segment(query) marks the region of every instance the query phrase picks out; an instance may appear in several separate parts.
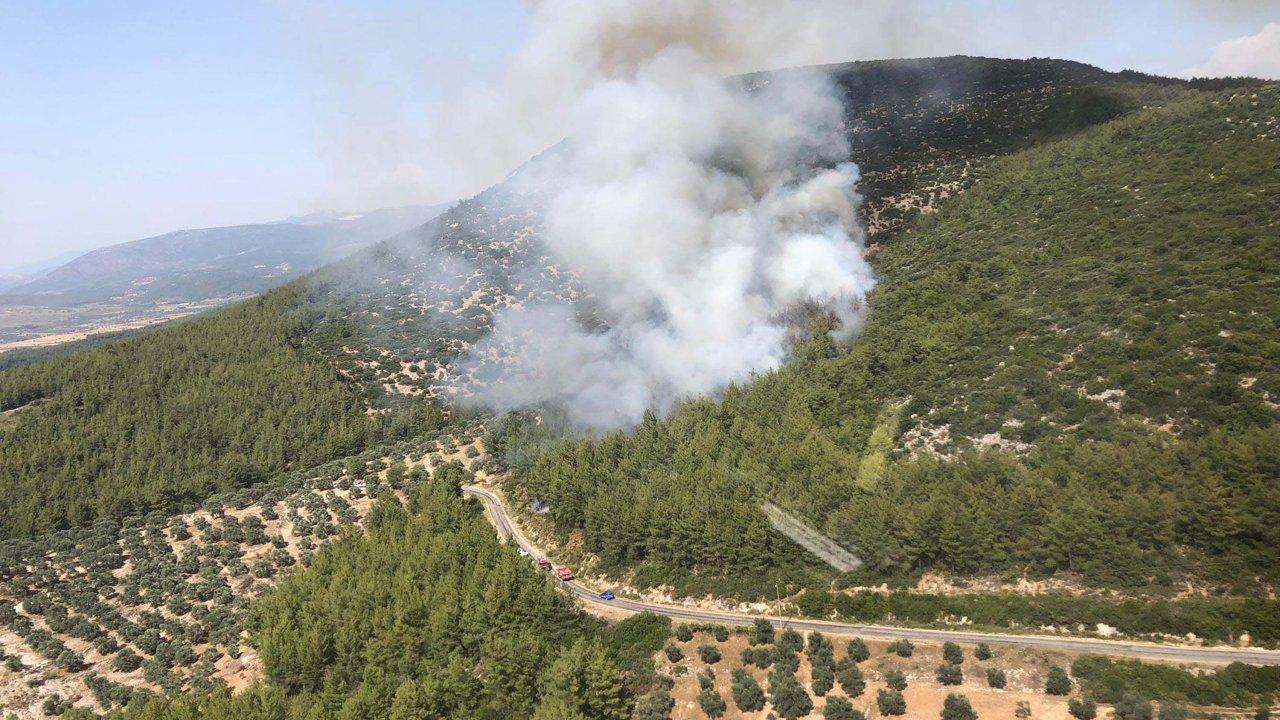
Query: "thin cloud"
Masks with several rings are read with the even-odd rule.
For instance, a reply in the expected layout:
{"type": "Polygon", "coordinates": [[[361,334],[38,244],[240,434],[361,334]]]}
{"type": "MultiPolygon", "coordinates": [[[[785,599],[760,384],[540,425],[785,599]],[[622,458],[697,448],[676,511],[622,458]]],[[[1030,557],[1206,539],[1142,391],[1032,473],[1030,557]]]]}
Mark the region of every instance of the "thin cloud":
{"type": "Polygon", "coordinates": [[[1191,77],[1250,76],[1272,79],[1280,79],[1280,23],[1268,23],[1258,33],[1221,42],[1214,48],[1208,61],[1202,65],[1187,69],[1183,75],[1191,77]]]}

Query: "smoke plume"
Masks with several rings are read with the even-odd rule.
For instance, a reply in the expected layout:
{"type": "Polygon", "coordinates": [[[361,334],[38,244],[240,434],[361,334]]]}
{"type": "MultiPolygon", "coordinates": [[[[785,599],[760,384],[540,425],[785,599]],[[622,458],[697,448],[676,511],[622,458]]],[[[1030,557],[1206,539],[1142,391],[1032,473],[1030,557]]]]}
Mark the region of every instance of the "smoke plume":
{"type": "Polygon", "coordinates": [[[873,277],[862,256],[863,235],[856,222],[858,172],[841,132],[842,104],[825,76],[799,71],[773,74],[757,88],[724,76],[725,71],[769,66],[788,56],[775,51],[812,41],[818,31],[798,2],[719,3],[712,0],[608,1],[547,0],[535,8],[532,40],[522,55],[566,97],[564,142],[510,180],[530,195],[546,198],[544,240],[555,256],[581,279],[600,323],[584,324],[579,308],[555,304],[509,308],[496,316],[493,334],[473,350],[472,363],[500,348],[520,347],[516,360],[482,388],[476,399],[497,410],[560,402],[574,421],[595,429],[617,429],[637,422],[647,408],[665,412],[682,397],[715,393],[732,382],[775,368],[785,360],[797,310],[821,308],[838,319],[841,333],[855,333],[873,277]]]}

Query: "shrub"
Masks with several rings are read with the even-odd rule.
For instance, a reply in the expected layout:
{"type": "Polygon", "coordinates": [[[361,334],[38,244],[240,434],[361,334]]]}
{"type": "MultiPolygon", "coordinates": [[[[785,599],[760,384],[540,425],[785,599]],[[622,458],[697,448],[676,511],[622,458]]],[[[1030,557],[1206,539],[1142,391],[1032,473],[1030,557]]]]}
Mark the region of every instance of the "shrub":
{"type": "Polygon", "coordinates": [[[821,697],[826,695],[829,690],[833,687],[835,680],[834,671],[830,665],[822,664],[824,665],[813,665],[811,671],[811,688],[815,696],[821,697]]]}
{"type": "Polygon", "coordinates": [[[741,654],[744,664],[753,664],[763,669],[768,669],[773,663],[774,657],[774,653],[771,648],[757,647],[755,648],[744,648],[741,654]]]}
{"type": "Polygon", "coordinates": [[[864,676],[856,664],[847,659],[837,666],[836,678],[845,694],[852,698],[860,696],[865,690],[866,685],[864,676]]]}
{"type": "Polygon", "coordinates": [[[713,718],[718,718],[724,715],[727,709],[727,705],[721,695],[712,689],[708,688],[701,691],[698,696],[698,702],[700,707],[707,716],[713,718]]]}
{"type": "Polygon", "coordinates": [[[812,701],[794,675],[776,670],[770,676],[769,686],[770,700],[774,708],[781,717],[791,720],[804,716],[810,713],[812,709],[812,701]]]}
{"type": "Polygon", "coordinates": [[[966,696],[953,693],[949,693],[944,701],[944,705],[941,714],[942,720],[977,720],[977,715],[966,696]]]}
{"type": "Polygon", "coordinates": [[[774,627],[769,621],[763,618],[757,618],[754,622],[751,644],[771,644],[774,640],[774,627]]]}
{"type": "Polygon", "coordinates": [[[712,627],[713,636],[717,642],[726,642],[729,637],[729,633],[728,628],[723,625],[716,625],[712,627]]]}
{"type": "Polygon", "coordinates": [[[943,685],[949,686],[958,685],[963,682],[963,672],[960,665],[952,664],[943,664],[938,667],[935,675],[938,682],[943,685]]]}
{"type": "Polygon", "coordinates": [[[745,712],[753,712],[763,709],[766,701],[763,689],[751,674],[740,668],[734,670],[732,674],[731,694],[735,704],[739,709],[745,712]]]}
{"type": "Polygon", "coordinates": [[[1114,717],[1118,720],[1152,720],[1154,712],[1151,702],[1129,693],[1114,704],[1114,717]]]}
{"type": "Polygon", "coordinates": [[[887,648],[888,651],[904,658],[911,657],[914,651],[914,646],[908,639],[901,639],[890,644],[887,648]]]}
{"type": "Polygon", "coordinates": [[[665,649],[665,654],[669,661],[673,663],[678,662],[683,659],[684,655],[680,648],[674,645],[667,645],[665,649]]]}
{"type": "Polygon", "coordinates": [[[1097,713],[1097,706],[1092,700],[1081,698],[1072,698],[1068,704],[1069,713],[1078,720],[1095,720],[1097,713]]]}
{"type": "Polygon", "coordinates": [[[640,698],[636,705],[634,720],[669,720],[671,713],[674,708],[675,702],[667,688],[659,687],[640,698]]]}
{"type": "Polygon", "coordinates": [[[974,651],[975,658],[982,661],[989,660],[993,655],[993,654],[989,646],[985,643],[979,643],[974,651]]]}
{"type": "Polygon", "coordinates": [[[779,646],[775,646],[773,653],[773,658],[775,667],[785,672],[795,673],[799,667],[799,658],[796,653],[787,648],[779,646]]]}
{"type": "Polygon", "coordinates": [[[56,716],[64,714],[71,706],[71,703],[55,693],[46,697],[42,705],[42,712],[47,716],[56,716]]]}
{"type": "Polygon", "coordinates": [[[1280,689],[1280,666],[1256,666],[1234,663],[1213,673],[1193,674],[1182,668],[1130,660],[1112,660],[1098,656],[1084,656],[1072,663],[1072,673],[1085,695],[1099,702],[1115,703],[1127,694],[1153,699],[1232,707],[1246,707],[1256,705],[1259,693],[1270,693],[1280,689]]]}
{"type": "Polygon", "coordinates": [[[705,690],[714,687],[715,676],[714,671],[709,668],[696,676],[701,690],[705,690]]]}
{"type": "Polygon", "coordinates": [[[946,663],[952,665],[959,665],[963,662],[964,656],[963,652],[960,646],[952,642],[945,642],[943,648],[943,657],[946,663]]]}
{"type": "Polygon", "coordinates": [[[701,659],[704,663],[713,664],[720,662],[722,657],[720,651],[716,646],[709,644],[700,645],[698,652],[701,659]]]}
{"type": "Polygon", "coordinates": [[[1160,707],[1159,720],[1188,720],[1189,714],[1185,706],[1175,703],[1162,703],[1160,707]]]}
{"type": "Polygon", "coordinates": [[[855,663],[860,663],[866,661],[870,655],[869,650],[865,642],[859,637],[855,637],[849,642],[847,650],[847,657],[855,663]]]}
{"type": "Polygon", "coordinates": [[[693,631],[690,625],[686,623],[682,623],[675,628],[675,637],[682,642],[687,642],[693,639],[693,631]]]}
{"type": "Polygon", "coordinates": [[[877,691],[877,707],[881,715],[890,716],[900,716],[906,714],[906,702],[901,692],[894,690],[882,690],[877,691]]]}
{"type": "Polygon", "coordinates": [[[849,700],[841,697],[832,697],[827,699],[826,703],[823,710],[823,717],[827,720],[865,720],[865,715],[853,707],[849,700]]]}
{"type": "Polygon", "coordinates": [[[780,634],[777,640],[776,644],[779,649],[785,649],[797,653],[804,649],[805,644],[803,636],[793,629],[787,629],[780,634]]]}
{"type": "Polygon", "coordinates": [[[986,673],[987,684],[991,687],[997,689],[1003,689],[1007,684],[1007,678],[1005,673],[1002,669],[994,668],[989,668],[986,673]]]}
{"type": "Polygon", "coordinates": [[[899,670],[891,670],[885,673],[885,680],[888,687],[895,691],[901,691],[905,690],[908,684],[905,674],[899,670]]]}
{"type": "Polygon", "coordinates": [[[56,665],[63,670],[70,672],[74,672],[83,668],[85,664],[82,656],[72,650],[68,649],[59,653],[55,660],[56,665]]]}
{"type": "Polygon", "coordinates": [[[1065,670],[1058,666],[1053,666],[1050,670],[1046,679],[1045,692],[1051,695],[1064,696],[1070,694],[1072,687],[1072,683],[1065,670]]]}

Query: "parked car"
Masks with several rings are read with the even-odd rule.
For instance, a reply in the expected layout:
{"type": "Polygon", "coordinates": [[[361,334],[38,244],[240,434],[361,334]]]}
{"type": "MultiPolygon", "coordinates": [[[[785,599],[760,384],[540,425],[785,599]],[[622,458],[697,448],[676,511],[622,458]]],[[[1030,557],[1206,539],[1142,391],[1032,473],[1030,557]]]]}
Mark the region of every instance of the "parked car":
{"type": "Polygon", "coordinates": [[[550,570],[552,566],[551,562],[544,558],[539,558],[536,563],[538,567],[544,570],[550,570]]]}

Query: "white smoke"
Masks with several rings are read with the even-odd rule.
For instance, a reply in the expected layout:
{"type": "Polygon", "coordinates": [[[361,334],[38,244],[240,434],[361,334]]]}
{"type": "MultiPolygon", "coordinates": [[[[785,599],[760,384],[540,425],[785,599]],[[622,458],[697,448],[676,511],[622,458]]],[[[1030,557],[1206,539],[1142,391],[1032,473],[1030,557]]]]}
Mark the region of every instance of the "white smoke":
{"type": "Polygon", "coordinates": [[[537,7],[528,57],[539,58],[541,72],[566,86],[566,143],[515,177],[534,195],[547,197],[545,243],[580,278],[606,328],[586,328],[567,305],[508,309],[496,316],[494,333],[474,349],[473,358],[491,357],[495,348],[520,347],[515,362],[483,386],[477,399],[499,411],[558,401],[575,421],[597,429],[623,428],[638,421],[647,408],[664,412],[682,397],[715,393],[730,383],[779,366],[785,360],[796,309],[820,306],[839,319],[844,334],[855,332],[874,276],[862,257],[863,235],[856,222],[858,172],[841,133],[842,104],[822,75],[795,71],[774,75],[762,87],[750,89],[722,74],[750,62],[767,66],[790,42],[809,42],[815,30],[797,1],[721,3],[709,0],[607,1],[548,0],[537,7]]]}

